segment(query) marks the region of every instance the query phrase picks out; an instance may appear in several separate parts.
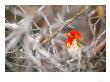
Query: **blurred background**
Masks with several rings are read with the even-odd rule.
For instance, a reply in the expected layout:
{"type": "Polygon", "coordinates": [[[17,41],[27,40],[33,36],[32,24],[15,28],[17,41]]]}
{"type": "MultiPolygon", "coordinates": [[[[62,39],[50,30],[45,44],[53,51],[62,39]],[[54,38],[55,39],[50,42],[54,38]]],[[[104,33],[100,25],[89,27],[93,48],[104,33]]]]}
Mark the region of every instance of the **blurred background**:
{"type": "Polygon", "coordinates": [[[106,72],[106,6],[104,5],[6,5],[5,8],[5,71],[8,72],[106,72]],[[68,38],[64,35],[67,33],[71,31],[72,29],[76,29],[81,32],[82,35],[84,40],[82,46],[80,47],[81,55],[80,53],[81,58],[79,62],[79,58],[74,59],[70,54],[71,54],[68,50],[65,43],[67,39],[68,38]],[[72,17],[74,20],[71,21],[72,17]],[[66,25],[65,27],[63,26],[66,25]]]}

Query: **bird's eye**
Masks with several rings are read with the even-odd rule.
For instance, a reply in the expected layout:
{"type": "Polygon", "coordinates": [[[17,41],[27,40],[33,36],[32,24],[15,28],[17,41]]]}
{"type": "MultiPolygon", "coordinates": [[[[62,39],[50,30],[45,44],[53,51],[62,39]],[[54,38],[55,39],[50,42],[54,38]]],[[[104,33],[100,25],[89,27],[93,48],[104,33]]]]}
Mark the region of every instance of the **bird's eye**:
{"type": "Polygon", "coordinates": [[[75,36],[75,34],[70,34],[73,36],[75,36]]]}

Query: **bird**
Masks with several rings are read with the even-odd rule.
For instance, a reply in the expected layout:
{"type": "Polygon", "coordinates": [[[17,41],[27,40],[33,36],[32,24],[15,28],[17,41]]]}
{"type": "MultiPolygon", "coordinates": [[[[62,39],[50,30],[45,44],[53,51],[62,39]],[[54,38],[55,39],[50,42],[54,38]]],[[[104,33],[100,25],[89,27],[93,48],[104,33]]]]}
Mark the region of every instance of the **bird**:
{"type": "Polygon", "coordinates": [[[77,66],[75,66],[79,69],[77,70],[80,71],[80,67],[81,55],[81,45],[82,47],[81,41],[83,41],[83,38],[81,33],[76,29],[73,29],[68,33],[64,35],[67,36],[66,44],[67,50],[69,54],[72,58],[71,61],[77,60],[77,66]]]}
{"type": "Polygon", "coordinates": [[[77,46],[77,44],[80,48],[80,43],[76,42],[79,41],[83,40],[83,38],[81,34],[78,30],[74,29],[72,29],[69,33],[65,34],[68,38],[66,41],[66,44],[67,48],[72,48],[70,47],[77,46]]]}

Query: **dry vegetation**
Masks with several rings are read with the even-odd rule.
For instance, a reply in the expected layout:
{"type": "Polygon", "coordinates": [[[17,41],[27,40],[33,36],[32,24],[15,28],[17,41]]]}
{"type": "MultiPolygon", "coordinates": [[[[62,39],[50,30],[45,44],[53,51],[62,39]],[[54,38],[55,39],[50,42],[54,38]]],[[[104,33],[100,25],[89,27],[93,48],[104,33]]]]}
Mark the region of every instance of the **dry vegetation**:
{"type": "Polygon", "coordinates": [[[39,5],[35,6],[30,5],[12,5],[8,6],[8,4],[5,8],[5,71],[7,72],[11,71],[16,72],[29,72],[60,72],[78,72],[76,71],[85,72],[105,72],[106,70],[106,15],[106,8],[107,7],[98,5],[99,6],[93,5],[88,6],[80,5],[73,6],[71,5],[42,5],[44,6],[39,5]],[[67,49],[65,42],[67,38],[65,35],[67,33],[73,28],[78,29],[82,34],[84,38],[84,43],[82,47],[80,48],[81,54],[80,53],[81,59],[80,63],[77,61],[80,59],[73,59],[67,49]]]}

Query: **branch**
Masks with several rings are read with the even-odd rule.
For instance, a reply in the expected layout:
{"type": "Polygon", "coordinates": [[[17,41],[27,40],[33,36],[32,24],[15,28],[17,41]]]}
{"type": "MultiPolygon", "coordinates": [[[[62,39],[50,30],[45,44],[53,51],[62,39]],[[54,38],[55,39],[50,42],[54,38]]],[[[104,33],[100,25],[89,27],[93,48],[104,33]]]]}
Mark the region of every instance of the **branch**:
{"type": "Polygon", "coordinates": [[[43,42],[41,42],[41,46],[42,45],[51,40],[51,38],[58,34],[60,32],[66,27],[71,24],[74,20],[76,20],[78,16],[83,15],[87,10],[87,6],[83,6],[80,10],[80,11],[74,14],[73,18],[70,19],[65,22],[61,27],[62,28],[60,28],[55,32],[51,35],[49,35],[45,38],[43,42]]]}
{"type": "Polygon", "coordinates": [[[104,40],[96,47],[95,52],[96,50],[96,54],[101,51],[106,47],[106,40],[104,40]]]}

